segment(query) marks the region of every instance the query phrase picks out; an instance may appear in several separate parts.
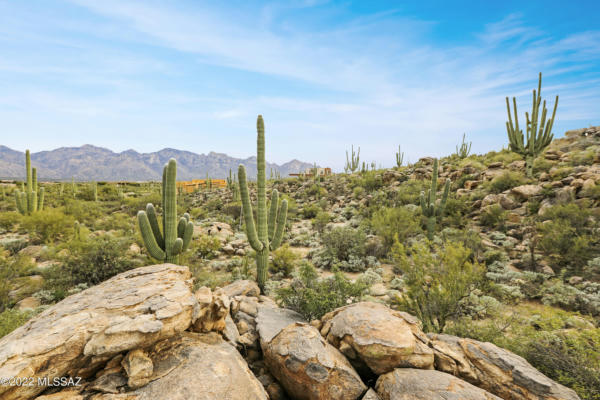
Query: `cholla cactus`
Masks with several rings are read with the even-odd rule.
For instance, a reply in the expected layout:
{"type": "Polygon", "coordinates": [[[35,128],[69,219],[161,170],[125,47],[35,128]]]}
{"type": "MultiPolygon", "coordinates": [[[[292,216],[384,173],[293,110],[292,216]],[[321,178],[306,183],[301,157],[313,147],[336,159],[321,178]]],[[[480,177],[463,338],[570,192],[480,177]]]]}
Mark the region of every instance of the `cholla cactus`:
{"type": "Polygon", "coordinates": [[[556,97],[552,117],[546,122],[547,109],[546,108],[546,101],[543,102],[541,119],[538,123],[541,100],[541,86],[542,74],[540,71],[537,94],[535,88],[533,91],[533,101],[531,119],[526,111],[526,126],[527,142],[525,145],[523,132],[519,127],[516,100],[513,96],[514,115],[515,121],[513,126],[508,96],[506,101],[508,116],[508,120],[506,124],[509,141],[509,146],[510,150],[519,154],[525,158],[527,177],[533,177],[533,163],[536,157],[551,143],[553,136],[551,132],[556,112],[558,101],[558,94],[556,97]]]}
{"type": "Polygon", "coordinates": [[[150,203],[147,204],[146,211],[139,211],[137,216],[140,229],[144,243],[150,255],[157,260],[168,263],[176,263],[180,254],[184,252],[188,247],[191,241],[193,233],[193,224],[190,220],[190,216],[186,213],[177,221],[177,201],[176,178],[176,163],[175,159],[171,159],[163,170],[163,226],[164,236],[161,232],[158,222],[154,206],[150,203]]]}
{"type": "Polygon", "coordinates": [[[31,168],[30,150],[26,150],[26,188],[22,185],[22,191],[15,190],[14,194],[15,196],[15,201],[17,209],[22,215],[28,215],[32,213],[43,209],[44,195],[44,188],[39,188],[37,180],[37,172],[36,168],[31,168]]]}
{"type": "Polygon", "coordinates": [[[238,174],[247,237],[251,246],[256,252],[257,276],[257,282],[262,292],[264,292],[267,279],[269,251],[277,249],[281,244],[287,216],[287,200],[283,200],[280,206],[278,192],[275,188],[272,192],[270,208],[267,216],[266,186],[265,167],[265,146],[264,121],[260,114],[257,119],[257,219],[256,226],[254,220],[246,176],[246,170],[243,165],[239,165],[238,174]]]}
{"type": "Polygon", "coordinates": [[[427,218],[427,235],[430,241],[433,239],[437,217],[443,214],[448,196],[450,185],[450,179],[446,179],[444,190],[439,206],[436,204],[438,169],[438,160],[434,158],[433,170],[432,175],[431,188],[429,189],[426,197],[424,192],[422,191],[420,195],[420,202],[422,210],[422,214],[427,218]]]}

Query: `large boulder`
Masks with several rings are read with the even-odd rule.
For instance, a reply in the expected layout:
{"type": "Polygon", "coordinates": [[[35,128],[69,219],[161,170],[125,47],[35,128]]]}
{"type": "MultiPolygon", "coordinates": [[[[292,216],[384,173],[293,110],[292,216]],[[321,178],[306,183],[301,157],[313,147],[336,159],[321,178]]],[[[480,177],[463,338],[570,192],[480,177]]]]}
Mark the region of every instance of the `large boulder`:
{"type": "Polygon", "coordinates": [[[317,329],[305,323],[294,323],[284,328],[268,342],[263,342],[263,348],[264,360],[272,375],[276,377],[286,391],[293,399],[304,400],[358,400],[367,389],[356,372],[340,352],[324,340],[317,329]]]}
{"type": "Polygon", "coordinates": [[[238,280],[222,288],[222,292],[231,298],[237,296],[249,296],[258,297],[260,294],[260,289],[255,281],[247,280],[238,280]]]}
{"type": "Polygon", "coordinates": [[[530,199],[532,197],[537,196],[541,194],[543,190],[541,186],[528,184],[529,185],[523,185],[515,187],[511,189],[510,193],[518,199],[518,200],[523,201],[530,199]]]}
{"type": "Polygon", "coordinates": [[[214,333],[200,334],[186,332],[157,344],[151,353],[154,364],[154,372],[149,384],[131,393],[131,400],[153,400],[158,399],[181,400],[212,400],[216,399],[239,400],[265,400],[269,398],[263,387],[249,369],[247,364],[235,348],[214,333]]]}
{"type": "Polygon", "coordinates": [[[519,400],[543,399],[548,400],[575,400],[579,398],[574,391],[559,384],[544,375],[532,366],[524,359],[507,350],[498,347],[488,342],[481,342],[471,339],[441,334],[428,334],[435,353],[435,365],[436,369],[455,375],[477,386],[506,399],[519,400]]]}
{"type": "MultiPolygon", "coordinates": [[[[90,377],[116,354],[139,348],[143,348],[187,329],[195,319],[198,312],[198,306],[192,291],[191,273],[187,267],[165,264],[139,268],[122,273],[98,285],[71,296],[44,311],[16,330],[0,339],[0,376],[47,378],[71,376],[90,377]]],[[[45,386],[0,386],[0,398],[5,400],[33,398],[45,389],[45,386]]]]}
{"type": "Polygon", "coordinates": [[[342,352],[358,369],[362,369],[364,363],[373,373],[380,375],[399,367],[429,369],[433,369],[434,357],[433,352],[428,345],[429,340],[420,327],[420,322],[414,317],[409,314],[391,309],[383,304],[371,302],[361,302],[339,308],[325,315],[321,321],[321,334],[332,344],[342,352]]]}
{"type": "Polygon", "coordinates": [[[376,390],[382,400],[501,400],[500,398],[486,391],[448,374],[433,370],[424,370],[405,368],[398,368],[391,372],[380,376],[376,384],[376,390]]]}

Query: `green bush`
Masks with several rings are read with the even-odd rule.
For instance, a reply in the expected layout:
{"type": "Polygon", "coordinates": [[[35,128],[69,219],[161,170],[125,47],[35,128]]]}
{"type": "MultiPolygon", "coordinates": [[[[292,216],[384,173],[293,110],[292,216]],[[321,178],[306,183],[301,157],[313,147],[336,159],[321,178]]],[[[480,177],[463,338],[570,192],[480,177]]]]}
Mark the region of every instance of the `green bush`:
{"type": "Polygon", "coordinates": [[[0,228],[8,231],[12,231],[16,225],[20,224],[22,220],[22,216],[19,212],[13,211],[7,212],[0,212],[0,228]]]}
{"type": "Polygon", "coordinates": [[[104,281],[119,273],[123,272],[131,267],[131,261],[124,256],[129,246],[127,241],[107,235],[104,235],[79,242],[75,241],[70,244],[70,255],[65,259],[61,271],[68,279],[70,285],[76,285],[82,283],[92,286],[104,281]]]}
{"type": "Polygon", "coordinates": [[[395,303],[402,309],[416,316],[420,319],[426,332],[442,332],[448,320],[455,318],[461,313],[461,301],[466,298],[481,285],[484,275],[484,268],[476,262],[470,262],[471,252],[460,243],[446,242],[441,246],[435,245],[432,250],[425,243],[416,243],[407,250],[400,242],[396,241],[392,249],[393,258],[397,267],[403,274],[405,290],[402,296],[397,296],[395,303]]]}
{"type": "Polygon", "coordinates": [[[52,243],[65,236],[70,236],[73,230],[74,220],[71,216],[65,215],[60,209],[52,208],[48,208],[34,213],[28,216],[23,217],[21,226],[37,239],[45,243],[52,243]]]}
{"type": "Polygon", "coordinates": [[[36,314],[32,311],[5,310],[0,313],[0,338],[5,336],[17,328],[24,324],[28,320],[36,314]]]}
{"type": "Polygon", "coordinates": [[[323,211],[315,204],[306,204],[302,209],[302,214],[305,219],[310,219],[315,218],[320,211],[323,211]]]}
{"type": "Polygon", "coordinates": [[[192,249],[195,249],[197,253],[201,258],[205,259],[209,259],[214,258],[217,254],[221,247],[221,243],[218,237],[204,234],[201,234],[197,239],[192,242],[192,249]]]}
{"type": "Polygon", "coordinates": [[[322,234],[323,233],[326,226],[331,220],[331,215],[324,211],[320,211],[322,212],[318,212],[314,219],[312,221],[312,225],[314,229],[318,232],[322,234]]]}
{"type": "Polygon", "coordinates": [[[280,273],[285,277],[289,277],[294,270],[299,257],[292,249],[291,251],[289,244],[285,243],[276,250],[272,252],[272,259],[270,267],[271,272],[275,274],[280,273]]]}
{"type": "Polygon", "coordinates": [[[383,208],[375,212],[371,219],[371,226],[374,232],[383,239],[386,252],[393,246],[396,234],[400,242],[404,242],[410,237],[415,236],[423,231],[422,230],[419,221],[419,208],[415,213],[406,207],[397,207],[393,208],[383,208]]]}
{"type": "MultiPolygon", "coordinates": [[[[71,216],[75,220],[88,226],[94,226],[95,222],[101,217],[105,215],[105,212],[98,203],[67,198],[65,202],[64,211],[65,214],[71,216]]],[[[140,209],[145,209],[145,205],[140,209]]],[[[134,216],[136,213],[130,215],[134,216]]]]}
{"type": "Polygon", "coordinates": [[[492,205],[487,207],[481,212],[480,217],[480,224],[487,227],[494,229],[501,230],[505,230],[506,217],[506,213],[501,206],[497,204],[492,205]]]}
{"type": "Polygon", "coordinates": [[[241,214],[241,202],[232,202],[224,205],[222,210],[224,214],[230,216],[235,219],[239,218],[241,214]]]}
{"type": "Polygon", "coordinates": [[[500,175],[491,180],[490,187],[490,191],[494,193],[500,193],[517,186],[521,185],[525,183],[525,179],[523,175],[516,172],[510,171],[505,171],[500,175]]]}
{"type": "Polygon", "coordinates": [[[566,268],[569,275],[580,275],[588,260],[592,258],[594,250],[593,231],[593,226],[590,222],[591,213],[588,208],[574,203],[562,205],[557,205],[548,209],[542,217],[543,223],[538,224],[537,228],[540,235],[539,246],[543,253],[552,260],[551,266],[557,274],[562,268],[566,268]]]}
{"type": "Polygon", "coordinates": [[[352,302],[360,301],[368,289],[368,285],[362,282],[353,283],[345,277],[343,273],[335,271],[333,276],[328,278],[319,279],[316,269],[309,262],[303,262],[300,267],[297,275],[289,287],[280,288],[276,292],[276,299],[283,307],[291,309],[301,314],[305,319],[310,320],[318,319],[328,312],[352,302]]]}
{"type": "Polygon", "coordinates": [[[349,261],[351,256],[359,257],[364,257],[365,253],[365,248],[366,236],[362,231],[348,227],[337,227],[326,233],[323,236],[322,240],[327,253],[339,261],[349,261]]]}

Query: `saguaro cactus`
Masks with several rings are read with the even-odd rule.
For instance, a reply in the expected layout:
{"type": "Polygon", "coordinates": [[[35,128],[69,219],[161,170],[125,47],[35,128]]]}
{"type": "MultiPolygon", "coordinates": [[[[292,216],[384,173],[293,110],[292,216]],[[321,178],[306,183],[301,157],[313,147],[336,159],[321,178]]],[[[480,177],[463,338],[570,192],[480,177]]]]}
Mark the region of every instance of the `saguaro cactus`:
{"type": "Polygon", "coordinates": [[[99,201],[98,200],[98,193],[97,182],[94,182],[92,183],[93,187],[93,197],[95,202],[99,201]]]}
{"type": "Polygon", "coordinates": [[[433,239],[437,217],[442,215],[444,211],[450,187],[450,179],[446,179],[445,185],[442,197],[439,205],[436,204],[438,169],[438,160],[434,158],[433,170],[432,174],[431,187],[428,191],[427,198],[422,190],[420,197],[420,202],[423,214],[427,219],[427,235],[430,241],[433,239]]]}
{"type": "Polygon", "coordinates": [[[347,162],[346,160],[345,170],[346,172],[351,171],[349,172],[354,173],[359,167],[360,151],[360,147],[358,147],[358,150],[355,154],[355,152],[352,145],[350,158],[347,150],[346,152],[346,156],[347,162]]]}
{"type": "Polygon", "coordinates": [[[533,101],[531,119],[526,111],[526,126],[527,142],[525,145],[523,132],[519,128],[516,100],[513,96],[514,116],[515,121],[513,126],[508,96],[506,100],[508,119],[506,123],[510,150],[519,154],[525,158],[527,176],[532,177],[533,173],[533,163],[536,157],[551,143],[553,136],[551,132],[554,120],[558,102],[558,94],[556,97],[552,117],[546,122],[547,109],[546,108],[546,101],[543,102],[541,119],[538,123],[541,100],[541,88],[542,74],[540,71],[537,94],[535,88],[533,91],[533,101]]]}
{"type": "Polygon", "coordinates": [[[44,196],[44,188],[38,188],[37,173],[36,168],[31,168],[30,150],[26,150],[26,188],[22,186],[22,191],[15,190],[15,199],[17,210],[24,215],[28,215],[39,210],[40,212],[43,208],[44,196]]]}
{"type": "Polygon", "coordinates": [[[255,226],[249,193],[245,167],[241,164],[238,169],[238,175],[247,235],[249,243],[256,253],[257,275],[257,283],[263,293],[267,279],[269,251],[277,249],[281,243],[286,222],[288,205],[285,199],[279,204],[279,198],[277,189],[272,190],[271,203],[267,217],[266,186],[265,169],[266,165],[265,158],[265,146],[264,121],[260,114],[257,119],[257,167],[258,171],[257,178],[257,222],[255,226]]]}
{"type": "Polygon", "coordinates": [[[462,138],[462,142],[459,148],[458,144],[456,147],[456,155],[461,159],[467,158],[469,154],[471,150],[471,148],[472,142],[468,142],[468,145],[465,141],[466,134],[464,133],[462,138]]]}
{"type": "Polygon", "coordinates": [[[163,195],[163,226],[164,236],[161,232],[158,222],[154,206],[150,203],[147,204],[146,211],[140,210],[137,216],[140,229],[144,243],[150,255],[157,260],[168,263],[176,263],[179,255],[187,249],[191,241],[193,233],[193,223],[189,221],[190,217],[187,213],[177,221],[177,201],[176,178],[176,163],[175,159],[170,159],[163,169],[162,191],[163,195]]]}
{"type": "Polygon", "coordinates": [[[396,164],[399,169],[402,165],[404,157],[404,153],[402,152],[401,151],[401,147],[399,144],[398,148],[398,152],[396,154],[396,164]]]}

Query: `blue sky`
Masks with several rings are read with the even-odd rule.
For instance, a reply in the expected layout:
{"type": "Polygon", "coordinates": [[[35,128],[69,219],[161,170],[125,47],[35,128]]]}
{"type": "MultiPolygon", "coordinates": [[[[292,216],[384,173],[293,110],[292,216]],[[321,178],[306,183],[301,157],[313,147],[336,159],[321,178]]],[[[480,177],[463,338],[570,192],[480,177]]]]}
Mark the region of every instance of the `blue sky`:
{"type": "Polygon", "coordinates": [[[262,113],[266,123],[268,161],[282,163],[295,158],[342,170],[349,145],[361,146],[361,160],[391,167],[399,143],[410,162],[426,155],[441,156],[453,152],[464,131],[478,153],[501,149],[507,142],[505,96],[517,96],[521,119],[531,106],[531,90],[537,86],[537,72],[543,71],[542,97],[553,105],[555,94],[560,96],[554,131],[559,138],[567,130],[600,124],[600,30],[595,22],[600,12],[599,1],[405,1],[324,1],[314,0],[279,2],[230,1],[226,2],[85,0],[62,1],[44,0],[0,0],[0,144],[19,150],[37,151],[93,143],[119,152],[131,148],[144,153],[168,147],[203,153],[214,151],[244,158],[255,154],[255,116],[262,113]]]}

